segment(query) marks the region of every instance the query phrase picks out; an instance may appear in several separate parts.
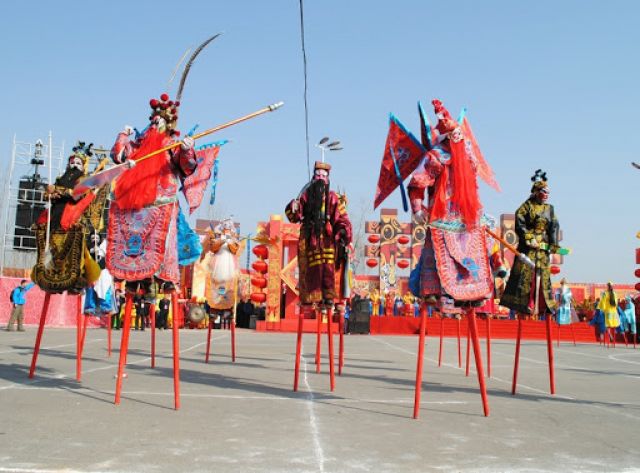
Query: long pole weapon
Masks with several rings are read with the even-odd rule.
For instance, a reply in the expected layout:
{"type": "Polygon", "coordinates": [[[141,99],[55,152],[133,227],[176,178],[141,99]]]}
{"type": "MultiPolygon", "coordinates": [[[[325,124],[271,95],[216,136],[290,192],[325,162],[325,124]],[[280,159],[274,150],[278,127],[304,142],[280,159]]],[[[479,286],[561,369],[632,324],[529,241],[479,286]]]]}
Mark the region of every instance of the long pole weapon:
{"type": "MultiPolygon", "coordinates": [[[[74,197],[80,196],[92,188],[100,186],[112,181],[129,168],[129,163],[122,163],[85,179],[74,187],[73,192],[74,197]]],[[[274,111],[281,107],[285,103],[279,102],[244,116],[206,130],[191,137],[195,140],[251,119],[263,114],[274,111]]],[[[151,158],[181,145],[179,141],[154,151],[136,160],[135,163],[151,158]]]]}

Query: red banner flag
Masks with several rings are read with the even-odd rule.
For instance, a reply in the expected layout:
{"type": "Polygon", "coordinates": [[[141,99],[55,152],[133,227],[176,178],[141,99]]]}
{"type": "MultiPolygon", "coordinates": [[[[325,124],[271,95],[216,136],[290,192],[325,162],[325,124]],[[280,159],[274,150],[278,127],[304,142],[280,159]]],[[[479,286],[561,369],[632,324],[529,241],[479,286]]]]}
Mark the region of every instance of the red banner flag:
{"type": "Polygon", "coordinates": [[[374,203],[374,209],[378,207],[401,183],[405,179],[417,168],[426,153],[426,149],[422,145],[401,123],[393,114],[390,114],[390,124],[380,171],[374,203]]]}

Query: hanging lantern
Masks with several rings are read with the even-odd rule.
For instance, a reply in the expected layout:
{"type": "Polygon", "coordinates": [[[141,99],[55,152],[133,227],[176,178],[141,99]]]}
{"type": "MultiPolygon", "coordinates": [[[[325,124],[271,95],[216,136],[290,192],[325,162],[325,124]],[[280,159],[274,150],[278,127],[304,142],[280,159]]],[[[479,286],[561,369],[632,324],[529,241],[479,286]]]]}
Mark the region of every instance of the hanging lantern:
{"type": "Polygon", "coordinates": [[[377,244],[380,240],[380,235],[378,234],[372,234],[368,236],[368,241],[373,244],[377,244]]]}
{"type": "Polygon", "coordinates": [[[369,258],[368,260],[367,258],[366,264],[369,268],[373,268],[377,266],[378,265],[378,261],[377,260],[373,258],[369,258]]]}
{"type": "Polygon", "coordinates": [[[252,293],[250,297],[253,302],[258,303],[262,303],[266,301],[267,297],[265,293],[252,293]]]}
{"type": "Polygon", "coordinates": [[[635,286],[636,291],[639,291],[640,293],[640,283],[637,283],[635,286]]]}
{"type": "Polygon", "coordinates": [[[262,259],[268,259],[268,249],[266,245],[262,244],[254,247],[252,251],[253,251],[254,255],[262,259]]]}
{"type": "Polygon", "coordinates": [[[267,285],[267,279],[261,276],[256,276],[251,278],[251,285],[262,289],[266,287],[267,285]]]}
{"type": "Polygon", "coordinates": [[[640,269],[636,269],[635,272],[635,276],[640,278],[640,269]]]}
{"type": "Polygon", "coordinates": [[[408,242],[409,244],[410,238],[406,235],[399,235],[397,239],[398,243],[402,245],[406,245],[408,242]]]}
{"type": "Polygon", "coordinates": [[[554,265],[550,267],[550,272],[552,275],[556,275],[560,273],[560,267],[554,265]]]}
{"type": "Polygon", "coordinates": [[[256,271],[263,274],[267,272],[268,268],[268,266],[266,262],[262,260],[257,260],[259,261],[255,261],[252,265],[252,268],[256,271]]]}
{"type": "Polygon", "coordinates": [[[405,259],[402,259],[397,261],[397,266],[402,269],[406,269],[409,265],[409,261],[405,259]]]}

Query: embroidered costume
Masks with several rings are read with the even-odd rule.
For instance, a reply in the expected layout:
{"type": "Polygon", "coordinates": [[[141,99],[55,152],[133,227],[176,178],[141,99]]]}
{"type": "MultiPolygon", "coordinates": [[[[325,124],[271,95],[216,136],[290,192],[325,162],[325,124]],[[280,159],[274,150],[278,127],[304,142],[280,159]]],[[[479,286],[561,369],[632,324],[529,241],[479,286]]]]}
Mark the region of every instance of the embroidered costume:
{"type": "Polygon", "coordinates": [[[32,271],[32,279],[43,290],[52,293],[60,293],[67,291],[74,293],[80,292],[99,277],[100,270],[87,249],[86,238],[94,221],[93,217],[97,214],[101,217],[105,201],[105,190],[98,189],[89,193],[77,201],[72,196],[72,189],[88,172],[89,159],[92,155],[92,144],[86,146],[83,141],[73,148],[73,153],[69,158],[67,167],[63,175],[57,178],[54,184],[47,186],[46,194],[51,201],[51,209],[43,211],[35,225],[37,248],[37,261],[32,271]]]}
{"type": "Polygon", "coordinates": [[[343,286],[346,282],[343,276],[346,259],[346,249],[352,239],[352,227],[346,209],[346,203],[330,188],[329,179],[330,164],[318,161],[315,163],[313,180],[307,184],[299,196],[287,205],[285,212],[289,220],[294,223],[301,223],[298,247],[299,285],[300,300],[303,304],[320,303],[330,304],[337,298],[342,298],[343,286]]]}
{"type": "Polygon", "coordinates": [[[515,231],[518,237],[518,251],[525,255],[536,265],[534,269],[519,258],[515,258],[500,304],[523,314],[542,314],[556,309],[556,303],[553,298],[550,275],[550,266],[551,254],[559,252],[559,224],[555,214],[554,207],[546,202],[549,194],[546,174],[538,169],[532,178],[533,184],[530,197],[517,209],[515,217],[515,231]]]}
{"type": "Polygon", "coordinates": [[[428,221],[428,228],[420,263],[420,295],[426,297],[429,303],[439,303],[443,311],[455,311],[450,304],[451,299],[458,303],[484,300],[492,295],[493,288],[493,278],[488,256],[492,243],[488,241],[482,226],[492,223],[483,213],[478,193],[477,176],[481,167],[485,180],[490,179],[497,188],[490,169],[482,156],[466,119],[458,122],[452,119],[448,111],[439,100],[433,100],[434,110],[439,120],[434,130],[425,129],[426,121],[423,117],[423,143],[427,150],[423,166],[414,173],[408,187],[411,208],[418,221],[428,221]],[[424,205],[425,191],[428,191],[428,204],[424,205]]]}
{"type": "Polygon", "coordinates": [[[179,207],[177,195],[181,181],[195,171],[197,165],[192,139],[188,137],[177,147],[143,160],[137,161],[149,153],[175,143],[179,134],[175,127],[177,123],[179,102],[170,101],[167,94],[162,94],[159,100],[151,99],[151,124],[137,139],[129,140],[133,132],[129,126],[119,134],[111,152],[112,159],[117,163],[129,162],[132,168],[119,176],[115,183],[110,210],[106,265],[114,278],[130,282],[157,279],[175,284],[179,281],[178,258],[178,223],[179,207]]]}
{"type": "Polygon", "coordinates": [[[562,281],[558,293],[558,307],[556,315],[557,323],[561,325],[567,325],[571,323],[571,309],[573,297],[570,288],[562,281]]]}

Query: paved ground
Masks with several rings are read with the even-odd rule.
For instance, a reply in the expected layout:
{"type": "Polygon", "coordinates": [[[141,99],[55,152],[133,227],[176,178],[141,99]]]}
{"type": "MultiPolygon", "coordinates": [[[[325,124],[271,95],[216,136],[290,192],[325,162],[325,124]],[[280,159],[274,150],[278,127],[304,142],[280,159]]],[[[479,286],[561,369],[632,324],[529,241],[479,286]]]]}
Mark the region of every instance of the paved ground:
{"type": "MultiPolygon", "coordinates": [[[[437,340],[429,338],[427,345],[421,419],[412,420],[416,337],[347,336],[347,365],[334,393],[330,393],[326,362],[320,375],[313,368],[314,335],[305,335],[301,392],[292,393],[294,334],[263,334],[241,330],[238,335],[238,360],[231,364],[229,332],[214,332],[213,364],[204,365],[205,331],[182,331],[182,409],[173,411],[170,332],[159,332],[157,369],[149,368],[149,332],[133,332],[122,406],[112,405],[117,356],[106,358],[106,331],[95,329],[87,334],[83,383],[75,382],[75,331],[49,328],[45,333],[36,379],[28,381],[27,372],[36,330],[23,333],[0,332],[0,472],[77,472],[411,472],[436,471],[486,472],[503,471],[640,471],[640,349],[620,348],[608,350],[596,345],[563,346],[556,351],[558,396],[549,396],[545,345],[528,341],[524,347],[518,397],[509,393],[514,346],[512,341],[493,341],[493,376],[488,382],[492,415],[483,417],[475,376],[466,377],[458,367],[455,339],[446,340],[445,367],[436,367],[437,340]]],[[[115,331],[114,347],[120,338],[115,331]]]]}

